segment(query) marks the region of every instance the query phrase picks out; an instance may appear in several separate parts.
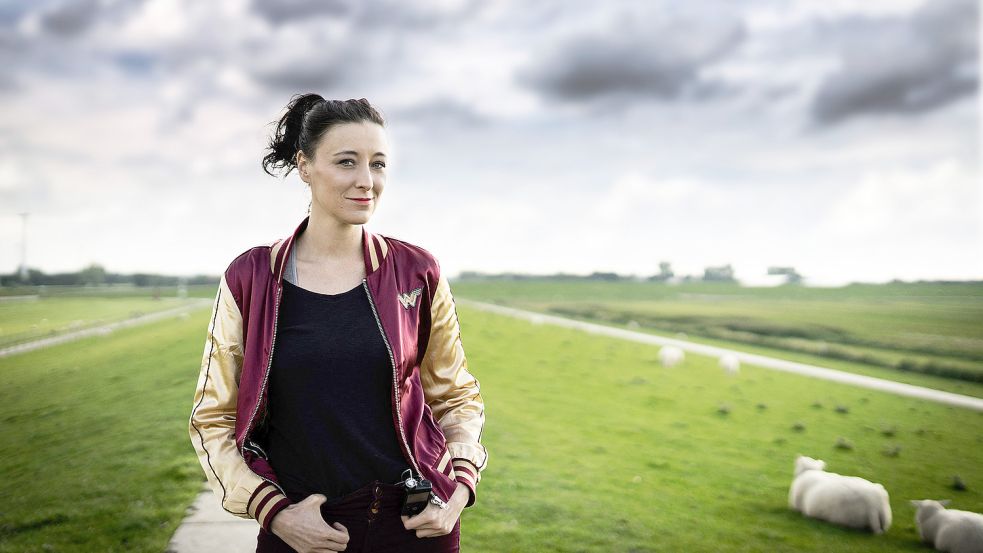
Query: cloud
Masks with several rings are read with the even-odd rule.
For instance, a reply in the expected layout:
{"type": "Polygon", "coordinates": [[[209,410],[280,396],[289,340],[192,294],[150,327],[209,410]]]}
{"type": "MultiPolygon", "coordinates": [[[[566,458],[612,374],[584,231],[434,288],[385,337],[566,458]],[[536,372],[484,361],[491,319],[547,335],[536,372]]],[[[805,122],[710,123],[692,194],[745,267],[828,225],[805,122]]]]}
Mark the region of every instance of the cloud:
{"type": "Polygon", "coordinates": [[[979,15],[976,2],[969,0],[930,1],[906,17],[878,18],[851,18],[834,23],[839,28],[827,28],[840,47],[841,68],[830,74],[820,86],[811,105],[811,118],[819,126],[833,125],[855,117],[871,114],[916,114],[944,106],[976,91],[978,86],[977,63],[977,23],[979,15]]]}
{"type": "Polygon", "coordinates": [[[357,26],[364,25],[368,28],[384,26],[402,29],[413,28],[429,28],[455,22],[471,17],[484,6],[476,0],[465,0],[445,2],[404,2],[391,0],[253,0],[251,6],[254,12],[273,25],[280,25],[322,17],[328,17],[349,22],[357,26]]]}
{"type": "Polygon", "coordinates": [[[835,199],[816,233],[827,238],[867,243],[888,242],[891,236],[906,236],[905,244],[931,243],[936,232],[959,225],[964,232],[980,222],[976,220],[980,196],[976,173],[953,159],[940,161],[922,171],[877,170],[867,173],[841,197],[835,199]]]}
{"type": "Polygon", "coordinates": [[[441,96],[389,110],[394,119],[401,123],[418,124],[427,126],[454,127],[479,127],[489,123],[489,118],[476,111],[469,103],[446,96],[441,96]]]}
{"type": "Polygon", "coordinates": [[[517,81],[550,98],[575,102],[586,102],[605,97],[645,97],[668,100],[691,94],[699,97],[722,87],[701,79],[701,71],[734,51],[746,38],[744,26],[739,20],[726,18],[692,17],[663,18],[633,17],[626,11],[617,26],[577,33],[560,40],[558,44],[517,72],[517,81]]]}
{"type": "Polygon", "coordinates": [[[271,23],[276,24],[282,24],[287,22],[325,15],[340,17],[348,16],[355,8],[352,1],[344,0],[252,0],[251,7],[256,13],[271,23]]]}
{"type": "Polygon", "coordinates": [[[90,27],[96,19],[100,5],[99,0],[77,0],[65,2],[42,14],[40,18],[41,27],[46,31],[53,34],[65,36],[73,36],[81,33],[90,27]]]}
{"type": "MultiPolygon", "coordinates": [[[[292,93],[310,90],[337,98],[367,97],[385,112],[398,154],[387,204],[373,223],[445,252],[448,267],[486,269],[655,271],[664,255],[683,271],[732,261],[744,277],[746,264],[791,263],[808,275],[895,277],[918,233],[894,234],[882,206],[903,214],[913,202],[915,180],[850,192],[862,175],[888,170],[917,179],[937,177],[940,195],[926,204],[935,250],[953,260],[947,273],[913,267],[906,275],[971,274],[965,251],[980,251],[960,210],[973,200],[964,188],[952,188],[945,175],[923,172],[941,159],[958,159],[957,179],[977,177],[976,106],[964,101],[920,118],[890,117],[828,133],[799,133],[823,84],[831,86],[822,101],[847,111],[839,122],[859,115],[847,85],[915,63],[915,52],[927,50],[931,61],[950,51],[967,58],[966,24],[952,26],[958,6],[970,21],[976,11],[944,0],[922,9],[912,0],[879,2],[791,0],[800,15],[788,20],[785,0],[734,2],[475,2],[471,0],[292,0],[146,0],[22,0],[0,5],[0,96],[0,204],[31,213],[32,263],[47,270],[73,269],[94,258],[112,267],[181,272],[222,270],[223,257],[292,229],[308,205],[300,179],[272,180],[258,167],[270,126],[292,93]],[[854,234],[867,235],[870,247],[889,252],[877,265],[834,266],[854,234]],[[205,248],[175,248],[175,243],[195,244],[218,223],[236,229],[205,248]],[[864,55],[879,61],[859,76],[835,76],[864,55]],[[238,229],[235,214],[258,211],[265,215],[238,229]],[[832,218],[829,233],[809,234],[828,213],[832,218]],[[630,117],[611,116],[618,105],[631,106],[630,117]],[[872,216],[850,223],[858,209],[868,209],[872,216]],[[423,203],[433,209],[426,217],[412,216],[423,203]],[[831,208],[849,193],[851,206],[831,208]]],[[[21,228],[16,223],[0,242],[15,244],[21,228]]],[[[926,95],[940,102],[949,87],[926,95]]]]}
{"type": "Polygon", "coordinates": [[[983,206],[977,168],[950,157],[917,170],[881,169],[867,171],[843,194],[830,199],[829,205],[816,225],[800,237],[801,247],[817,259],[826,259],[825,266],[815,268],[829,277],[836,275],[864,275],[863,280],[887,280],[891,278],[980,278],[983,267],[980,245],[983,230],[979,207],[983,206]]]}

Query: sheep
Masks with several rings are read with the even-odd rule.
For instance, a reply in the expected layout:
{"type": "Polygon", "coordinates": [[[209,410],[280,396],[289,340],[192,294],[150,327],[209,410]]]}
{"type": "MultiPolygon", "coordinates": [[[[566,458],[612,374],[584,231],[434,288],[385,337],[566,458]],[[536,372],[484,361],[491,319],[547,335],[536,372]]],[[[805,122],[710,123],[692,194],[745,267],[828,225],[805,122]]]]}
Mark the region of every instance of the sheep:
{"type": "Polygon", "coordinates": [[[739,372],[740,364],[738,357],[732,353],[726,353],[719,358],[719,366],[728,374],[736,374],[739,372]]]}
{"type": "Polygon", "coordinates": [[[917,528],[922,541],[932,546],[939,551],[951,553],[978,553],[983,552],[983,515],[973,512],[944,508],[951,502],[947,500],[938,501],[928,499],[924,500],[910,500],[917,507],[915,518],[917,528]]]}
{"type": "Polygon", "coordinates": [[[664,367],[672,367],[682,362],[683,362],[685,356],[683,350],[677,346],[667,345],[660,348],[658,355],[659,360],[664,367]]]}
{"type": "Polygon", "coordinates": [[[794,478],[789,491],[789,506],[806,516],[857,529],[869,529],[875,534],[882,534],[888,530],[893,520],[887,491],[881,484],[873,483],[860,477],[846,476],[825,471],[825,462],[798,454],[795,461],[794,478]]]}

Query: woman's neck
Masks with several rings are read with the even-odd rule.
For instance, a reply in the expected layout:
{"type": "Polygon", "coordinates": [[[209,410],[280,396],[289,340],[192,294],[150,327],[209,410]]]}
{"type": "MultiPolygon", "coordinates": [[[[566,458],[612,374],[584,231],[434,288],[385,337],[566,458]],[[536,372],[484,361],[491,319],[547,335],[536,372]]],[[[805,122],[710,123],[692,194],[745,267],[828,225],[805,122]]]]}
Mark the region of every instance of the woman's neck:
{"type": "Polygon", "coordinates": [[[307,226],[298,238],[298,258],[307,261],[350,259],[362,257],[362,230],[361,225],[354,225],[341,222],[329,216],[318,216],[312,212],[307,226]]]}

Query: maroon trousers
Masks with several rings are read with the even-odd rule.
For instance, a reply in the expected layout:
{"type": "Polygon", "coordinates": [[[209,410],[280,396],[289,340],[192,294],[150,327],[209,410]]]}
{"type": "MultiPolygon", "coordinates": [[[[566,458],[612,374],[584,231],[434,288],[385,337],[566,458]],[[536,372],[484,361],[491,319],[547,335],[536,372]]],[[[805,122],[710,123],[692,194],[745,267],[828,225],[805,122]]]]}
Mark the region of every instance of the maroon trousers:
{"type": "MultiPolygon", "coordinates": [[[[343,497],[328,500],[320,506],[322,518],[328,523],[339,522],[348,529],[349,541],[345,550],[348,553],[378,553],[389,552],[412,553],[459,553],[460,519],[450,533],[442,536],[418,538],[413,530],[405,530],[400,515],[403,493],[402,488],[396,485],[384,483],[377,480],[343,497]]],[[[261,528],[257,537],[257,553],[295,553],[294,549],[277,536],[261,528]]],[[[296,502],[304,498],[290,498],[296,502]]]]}

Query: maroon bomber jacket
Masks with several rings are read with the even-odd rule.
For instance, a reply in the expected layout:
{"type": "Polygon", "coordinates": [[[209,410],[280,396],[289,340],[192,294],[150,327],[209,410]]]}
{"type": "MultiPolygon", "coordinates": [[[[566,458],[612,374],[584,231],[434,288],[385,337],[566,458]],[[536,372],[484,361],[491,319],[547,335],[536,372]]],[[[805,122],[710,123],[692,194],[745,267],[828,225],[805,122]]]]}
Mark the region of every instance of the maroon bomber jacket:
{"type": "MultiPolygon", "coordinates": [[[[460,481],[471,490],[467,506],[474,504],[476,486],[487,462],[487,453],[480,440],[484,419],[484,406],[477,379],[468,371],[454,302],[447,279],[441,273],[437,260],[425,249],[394,238],[369,232],[362,226],[362,244],[367,274],[362,283],[371,305],[381,334],[389,351],[393,371],[391,400],[393,421],[398,433],[401,450],[415,473],[432,482],[432,501],[443,509],[460,481]]],[[[290,503],[261,445],[253,438],[267,415],[267,387],[276,339],[277,312],[282,291],[283,270],[291,248],[310,220],[306,217],[289,237],[252,248],[235,257],[221,277],[211,317],[189,424],[190,437],[207,479],[226,511],[243,518],[255,518],[268,532],[274,515],[290,503]]]]}

